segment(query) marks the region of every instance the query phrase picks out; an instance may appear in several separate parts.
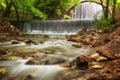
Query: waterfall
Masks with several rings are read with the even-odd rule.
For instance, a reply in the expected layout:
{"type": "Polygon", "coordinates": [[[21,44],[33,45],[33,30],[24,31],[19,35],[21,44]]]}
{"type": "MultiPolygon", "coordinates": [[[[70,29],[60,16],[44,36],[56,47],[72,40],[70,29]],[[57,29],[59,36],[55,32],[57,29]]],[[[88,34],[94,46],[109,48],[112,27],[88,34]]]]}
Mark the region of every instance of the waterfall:
{"type": "Polygon", "coordinates": [[[97,15],[97,19],[98,18],[102,15],[102,6],[98,4],[94,3],[90,2],[92,3],[88,2],[86,2],[81,4],[77,6],[76,5],[75,11],[75,15],[74,19],[77,20],[93,20],[94,15],[98,14],[97,15]]]}
{"type": "MultiPolygon", "coordinates": [[[[73,19],[71,20],[45,20],[29,21],[19,23],[19,25],[17,25],[18,27],[19,28],[24,32],[28,34],[56,34],[54,33],[59,34],[70,34],[68,33],[72,34],[70,33],[74,34],[78,31],[80,30],[78,29],[85,28],[92,29],[92,25],[93,26],[95,22],[94,23],[93,17],[98,11],[102,10],[102,8],[99,4],[86,2],[84,3],[83,3],[79,5],[76,7],[75,8],[75,15],[73,19]]],[[[13,24],[16,23],[15,21],[13,24]]],[[[100,16],[99,14],[98,16],[100,16]]]]}
{"type": "Polygon", "coordinates": [[[90,20],[86,21],[82,20],[44,20],[42,21],[37,21],[25,22],[23,25],[22,27],[21,25],[22,29],[21,27],[22,31],[23,31],[29,34],[43,34],[41,33],[46,34],[44,33],[50,34],[55,33],[53,34],[57,33],[62,34],[71,33],[75,33],[76,32],[83,27],[88,28],[90,29],[92,26],[94,22],[90,20]]]}

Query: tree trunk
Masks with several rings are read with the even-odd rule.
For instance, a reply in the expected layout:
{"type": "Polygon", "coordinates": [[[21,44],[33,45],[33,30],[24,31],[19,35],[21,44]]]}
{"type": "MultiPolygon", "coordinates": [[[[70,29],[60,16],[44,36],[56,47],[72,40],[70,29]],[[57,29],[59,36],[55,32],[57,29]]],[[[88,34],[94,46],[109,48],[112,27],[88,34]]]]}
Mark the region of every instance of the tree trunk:
{"type": "Polygon", "coordinates": [[[116,11],[116,0],[113,1],[113,5],[112,16],[112,23],[116,22],[115,21],[116,11]]]}
{"type": "Polygon", "coordinates": [[[105,18],[108,19],[108,15],[109,9],[109,0],[106,0],[106,9],[105,14],[105,18]]]}
{"type": "Polygon", "coordinates": [[[104,7],[104,5],[103,0],[100,0],[101,5],[103,10],[104,18],[106,14],[106,7],[104,7]]]}
{"type": "Polygon", "coordinates": [[[6,8],[3,13],[3,17],[9,17],[11,8],[12,7],[12,3],[10,2],[9,4],[6,0],[6,8]]]}
{"type": "Polygon", "coordinates": [[[11,0],[11,2],[13,6],[15,9],[17,20],[18,22],[19,20],[19,16],[17,8],[13,1],[14,0],[11,0]]]}

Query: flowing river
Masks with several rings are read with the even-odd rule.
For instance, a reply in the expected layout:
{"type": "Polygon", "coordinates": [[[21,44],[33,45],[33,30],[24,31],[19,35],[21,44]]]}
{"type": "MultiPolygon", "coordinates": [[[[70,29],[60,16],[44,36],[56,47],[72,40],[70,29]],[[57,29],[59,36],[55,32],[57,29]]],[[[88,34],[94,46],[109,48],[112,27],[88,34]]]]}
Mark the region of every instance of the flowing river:
{"type": "Polygon", "coordinates": [[[0,67],[6,67],[7,69],[8,75],[13,75],[15,76],[15,80],[17,79],[18,80],[61,80],[61,78],[59,77],[63,76],[58,74],[62,71],[64,71],[69,69],[71,68],[67,68],[59,65],[65,62],[69,62],[76,58],[78,56],[82,54],[86,54],[91,53],[90,49],[88,48],[83,47],[79,48],[74,47],[71,45],[75,43],[67,41],[64,35],[46,35],[48,36],[47,38],[42,35],[30,35],[26,37],[32,39],[33,39],[41,43],[37,44],[39,45],[26,44],[23,42],[22,42],[19,44],[11,44],[10,42],[6,42],[0,43],[0,47],[5,49],[11,52],[12,56],[18,57],[15,59],[3,61],[0,61],[0,67]],[[35,65],[31,64],[25,64],[32,58],[30,57],[26,57],[31,55],[37,55],[37,57],[33,57],[34,60],[38,61],[39,64],[35,65]],[[26,79],[24,78],[29,78],[30,76],[30,79],[26,79]],[[41,42],[42,41],[44,42],[41,42]]]}

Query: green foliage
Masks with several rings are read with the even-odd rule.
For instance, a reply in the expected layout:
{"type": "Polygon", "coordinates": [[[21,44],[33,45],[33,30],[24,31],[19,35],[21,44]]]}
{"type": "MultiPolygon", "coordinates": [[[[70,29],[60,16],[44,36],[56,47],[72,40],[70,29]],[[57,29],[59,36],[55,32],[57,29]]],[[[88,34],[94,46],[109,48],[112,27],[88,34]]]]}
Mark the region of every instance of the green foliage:
{"type": "Polygon", "coordinates": [[[70,19],[71,17],[65,14],[64,16],[63,14],[64,19],[70,19]]]}
{"type": "Polygon", "coordinates": [[[51,18],[56,17],[63,17],[64,13],[65,15],[67,11],[71,6],[76,5],[78,4],[78,0],[36,0],[35,4],[37,9],[38,9],[42,12],[48,16],[48,18],[50,18],[53,17],[51,18]]]}
{"type": "Polygon", "coordinates": [[[103,2],[102,6],[103,5],[105,5],[104,9],[105,8],[103,11],[104,15],[99,19],[98,20],[96,15],[97,15],[96,13],[95,18],[96,24],[94,26],[94,27],[96,30],[100,30],[109,32],[113,30],[114,28],[120,24],[118,20],[116,18],[116,10],[119,9],[120,9],[120,0],[114,1],[116,0],[102,0],[103,2]],[[111,7],[112,9],[112,10],[108,8],[111,7]]]}
{"type": "Polygon", "coordinates": [[[0,0],[0,5],[4,8],[6,8],[5,0],[0,0]]]}
{"type": "Polygon", "coordinates": [[[120,8],[120,0],[117,0],[117,2],[116,7],[119,8],[120,8]]]}
{"type": "MultiPolygon", "coordinates": [[[[20,18],[25,19],[27,19],[29,15],[30,16],[34,18],[32,19],[36,18],[37,19],[49,19],[57,17],[57,18],[61,18],[63,19],[65,14],[67,14],[67,9],[68,11],[70,7],[73,6],[78,5],[80,1],[81,0],[0,0],[0,10],[3,10],[1,11],[0,11],[3,15],[3,12],[7,10],[8,8],[9,10],[8,14],[11,14],[11,12],[15,14],[16,12],[16,8],[18,12],[20,18]],[[13,2],[12,6],[9,9],[8,7],[10,2],[13,2]]],[[[12,17],[15,15],[10,16],[12,17]]],[[[8,16],[7,18],[9,18],[8,16]]]]}
{"type": "Polygon", "coordinates": [[[94,25],[94,29],[99,30],[105,31],[109,32],[113,30],[116,26],[115,24],[111,24],[112,19],[109,15],[109,18],[107,19],[104,17],[102,17],[98,20],[96,20],[96,24],[94,25]]]}
{"type": "Polygon", "coordinates": [[[28,15],[31,15],[41,19],[46,19],[47,17],[47,15],[46,15],[38,9],[36,7],[35,9],[34,3],[35,5],[35,0],[16,0],[16,2],[15,2],[20,12],[25,13],[25,10],[27,14],[28,12],[28,15]]]}

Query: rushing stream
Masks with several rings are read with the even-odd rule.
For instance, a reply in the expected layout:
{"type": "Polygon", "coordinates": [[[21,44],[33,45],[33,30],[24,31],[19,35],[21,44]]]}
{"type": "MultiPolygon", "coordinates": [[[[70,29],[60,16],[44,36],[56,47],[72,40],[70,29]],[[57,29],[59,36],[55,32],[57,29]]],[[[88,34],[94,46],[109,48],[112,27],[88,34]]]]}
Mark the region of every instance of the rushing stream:
{"type": "Polygon", "coordinates": [[[65,68],[55,65],[45,65],[47,66],[41,65],[25,65],[25,62],[29,60],[18,60],[16,61],[8,61],[2,62],[0,63],[1,65],[0,66],[3,66],[8,67],[9,73],[11,75],[13,75],[17,77],[17,78],[21,78],[18,80],[24,80],[24,79],[27,75],[31,75],[31,76],[35,77],[34,80],[56,80],[57,76],[59,72],[59,71],[64,70],[65,70],[65,68]]]}
{"type": "MultiPolygon", "coordinates": [[[[48,40],[43,42],[38,45],[27,45],[22,43],[20,44],[12,44],[9,42],[0,43],[0,46],[5,49],[10,50],[16,53],[12,53],[15,55],[20,55],[18,56],[25,55],[30,55],[31,53],[38,54],[40,55],[35,59],[38,60],[45,60],[39,65],[31,65],[25,64],[29,61],[29,57],[28,59],[23,59],[20,57],[16,60],[6,61],[0,62],[0,66],[2,67],[3,66],[7,68],[8,70],[9,75],[13,75],[17,77],[15,78],[19,80],[24,80],[24,78],[28,75],[34,76],[32,80],[61,80],[60,77],[59,72],[69,69],[64,67],[59,66],[59,64],[62,60],[71,61],[77,57],[78,56],[82,54],[86,54],[90,53],[90,50],[87,48],[81,47],[83,48],[77,48],[72,46],[73,42],[66,41],[64,37],[64,35],[59,35],[61,36],[55,35],[48,35],[50,36],[48,40]],[[52,61],[57,61],[54,63],[50,62],[52,61]],[[47,51],[51,53],[46,53],[47,51]],[[49,61],[47,64],[46,61],[49,61]],[[58,64],[56,64],[57,62],[58,64]],[[22,79],[19,79],[20,78],[22,79]]],[[[37,41],[37,38],[36,39],[37,41]]]]}

